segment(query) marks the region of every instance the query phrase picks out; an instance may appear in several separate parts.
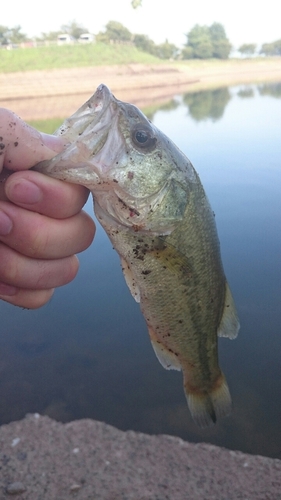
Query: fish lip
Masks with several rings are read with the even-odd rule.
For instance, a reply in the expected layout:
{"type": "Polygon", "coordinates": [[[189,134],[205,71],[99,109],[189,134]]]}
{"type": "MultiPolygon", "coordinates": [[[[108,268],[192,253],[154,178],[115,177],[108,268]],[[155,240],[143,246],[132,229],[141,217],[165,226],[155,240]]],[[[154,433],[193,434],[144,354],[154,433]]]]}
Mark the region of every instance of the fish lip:
{"type": "Polygon", "coordinates": [[[93,101],[96,108],[97,108],[97,104],[96,101],[99,100],[101,101],[102,107],[103,110],[107,108],[112,99],[112,94],[110,90],[106,85],[102,83],[97,87],[96,91],[92,97],[89,101],[93,101]]]}
{"type": "MultiPolygon", "coordinates": [[[[87,104],[88,111],[86,113],[89,117],[91,121],[86,126],[85,128],[86,130],[89,124],[92,127],[101,120],[101,117],[105,114],[107,109],[114,100],[114,98],[109,88],[104,84],[100,84],[97,88],[95,92],[86,104],[87,104]]],[[[83,109],[80,108],[77,113],[78,116],[79,111],[83,109]]],[[[75,114],[72,116],[75,117],[75,114]]]]}

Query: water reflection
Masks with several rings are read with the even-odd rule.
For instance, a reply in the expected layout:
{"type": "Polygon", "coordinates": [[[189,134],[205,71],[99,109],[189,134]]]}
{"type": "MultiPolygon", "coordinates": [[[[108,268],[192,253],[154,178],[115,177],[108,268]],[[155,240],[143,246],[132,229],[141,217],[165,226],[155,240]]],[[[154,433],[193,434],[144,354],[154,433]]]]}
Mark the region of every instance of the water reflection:
{"type": "MultiPolygon", "coordinates": [[[[160,111],[170,112],[176,109],[180,106],[186,105],[189,115],[196,121],[201,121],[209,118],[213,121],[216,121],[222,118],[225,109],[232,96],[228,88],[221,88],[213,90],[201,91],[190,93],[185,93],[179,100],[179,96],[166,102],[159,106],[155,107],[148,107],[143,110],[147,117],[152,121],[156,113],[160,111]]],[[[243,90],[241,88],[238,94],[242,96],[243,90]]],[[[248,87],[246,92],[249,92],[248,87]]]]}
{"type": "Polygon", "coordinates": [[[240,89],[237,93],[238,96],[242,98],[250,98],[254,97],[255,93],[254,92],[254,88],[249,86],[247,86],[245,87],[240,89]]]}
{"type": "Polygon", "coordinates": [[[223,116],[225,108],[232,97],[228,88],[219,88],[221,89],[211,90],[189,94],[188,93],[183,96],[183,101],[188,107],[190,115],[194,120],[199,121],[211,118],[213,122],[219,120],[223,116]]]}
{"type": "Polygon", "coordinates": [[[276,98],[281,98],[281,83],[265,83],[267,84],[260,85],[258,88],[260,95],[269,95],[276,98]]]}
{"type": "MultiPolygon", "coordinates": [[[[0,423],[22,418],[28,412],[44,413],[63,421],[87,417],[105,421],[122,429],[133,429],[146,432],[175,434],[193,441],[205,441],[243,451],[281,458],[280,407],[280,381],[281,267],[280,263],[281,243],[280,131],[281,101],[276,99],[280,85],[242,86],[175,97],[168,105],[153,111],[153,120],[190,158],[200,175],[216,215],[225,269],[238,307],[242,328],[237,340],[220,339],[220,353],[221,365],[229,383],[234,402],[234,413],[209,430],[201,431],[192,421],[184,398],[180,373],[165,371],[157,361],[150,345],[143,317],[125,285],[117,256],[103,231],[99,227],[94,245],[80,256],[80,270],[75,282],[58,290],[50,303],[40,311],[24,311],[0,302],[1,325],[0,340],[0,423]]],[[[92,213],[90,200],[85,209],[92,213]]]]}

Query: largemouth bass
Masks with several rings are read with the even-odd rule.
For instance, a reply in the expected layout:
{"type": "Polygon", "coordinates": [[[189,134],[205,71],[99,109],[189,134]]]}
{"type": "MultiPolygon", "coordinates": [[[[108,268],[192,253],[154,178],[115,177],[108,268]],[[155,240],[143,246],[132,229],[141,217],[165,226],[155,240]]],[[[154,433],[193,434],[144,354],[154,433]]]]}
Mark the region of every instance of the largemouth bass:
{"type": "Polygon", "coordinates": [[[105,85],[100,85],[93,96],[54,133],[67,141],[66,149],[52,159],[38,164],[35,169],[53,177],[86,186],[93,193],[95,214],[119,254],[125,279],[134,298],[139,303],[147,324],[152,345],[159,360],[166,369],[182,370],[185,393],[190,411],[195,422],[202,427],[210,425],[218,418],[229,414],[231,410],[231,398],[227,384],[219,366],[217,336],[235,338],[240,327],[233,300],[223,270],[214,216],[197,173],[185,155],[134,106],[116,99],[105,85]]]}

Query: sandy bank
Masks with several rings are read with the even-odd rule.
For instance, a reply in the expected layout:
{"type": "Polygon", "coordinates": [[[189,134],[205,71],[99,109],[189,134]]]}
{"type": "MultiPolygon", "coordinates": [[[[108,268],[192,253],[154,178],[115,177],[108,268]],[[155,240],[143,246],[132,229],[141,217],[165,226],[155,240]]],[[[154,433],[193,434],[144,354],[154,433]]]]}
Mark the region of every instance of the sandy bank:
{"type": "Polygon", "coordinates": [[[28,415],[24,420],[0,427],[0,498],[3,500],[18,492],[17,497],[23,500],[62,500],[74,497],[80,500],[256,500],[281,500],[281,461],[259,456],[252,456],[206,444],[192,444],[175,437],[165,436],[150,436],[132,431],[124,432],[103,423],[90,420],[83,420],[62,424],[48,418],[37,415],[28,415]]]}
{"type": "Polygon", "coordinates": [[[136,64],[120,66],[105,66],[42,71],[34,71],[0,74],[0,106],[12,109],[26,120],[46,119],[57,117],[65,117],[71,114],[84,102],[89,98],[100,83],[105,83],[119,99],[127,101],[142,107],[153,105],[164,102],[170,99],[177,93],[188,92],[227,85],[271,81],[281,81],[281,57],[272,60],[242,61],[205,62],[185,64],[148,65],[136,64]]]}

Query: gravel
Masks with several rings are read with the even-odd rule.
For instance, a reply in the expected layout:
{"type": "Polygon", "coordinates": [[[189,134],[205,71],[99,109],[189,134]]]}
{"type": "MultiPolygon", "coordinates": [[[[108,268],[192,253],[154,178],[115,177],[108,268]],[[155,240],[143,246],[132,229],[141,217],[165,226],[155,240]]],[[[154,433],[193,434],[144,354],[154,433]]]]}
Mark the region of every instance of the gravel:
{"type": "Polygon", "coordinates": [[[124,432],[104,423],[86,419],[65,424],[59,423],[45,416],[36,414],[27,416],[24,420],[4,425],[0,428],[0,500],[13,496],[22,500],[61,500],[74,498],[81,500],[258,500],[281,500],[281,461],[265,457],[249,455],[236,451],[232,451],[207,444],[194,444],[186,442],[179,438],[165,435],[151,436],[131,431],[124,432]]]}

